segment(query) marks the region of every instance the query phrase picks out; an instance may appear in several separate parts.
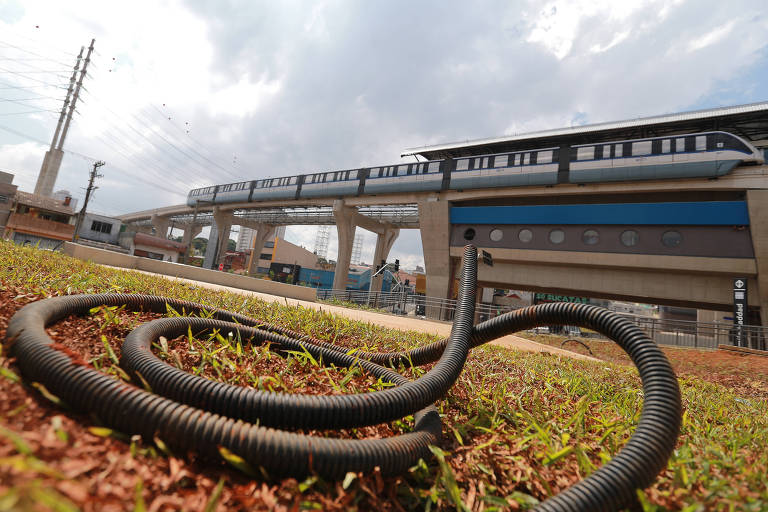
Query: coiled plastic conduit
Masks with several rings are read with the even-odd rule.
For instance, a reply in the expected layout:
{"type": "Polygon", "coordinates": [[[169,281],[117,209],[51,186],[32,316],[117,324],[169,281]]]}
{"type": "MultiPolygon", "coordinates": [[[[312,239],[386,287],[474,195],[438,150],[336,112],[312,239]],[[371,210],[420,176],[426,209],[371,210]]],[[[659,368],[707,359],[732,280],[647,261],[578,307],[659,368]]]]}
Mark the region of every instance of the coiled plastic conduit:
{"type": "Polygon", "coordinates": [[[274,326],[264,325],[249,317],[180,300],[152,296],[121,294],[81,295],[56,297],[27,305],[11,319],[6,334],[25,381],[40,382],[76,411],[95,414],[106,426],[128,434],[139,434],[149,442],[157,437],[182,454],[192,450],[209,457],[217,457],[220,445],[274,476],[317,474],[326,478],[341,478],[348,472],[369,472],[377,466],[386,474],[402,472],[430,454],[428,446],[439,442],[442,427],[434,402],[444,396],[460,374],[470,348],[511,333],[541,325],[577,325],[600,332],[623,347],[639,370],[644,394],[643,410],[634,434],[614,459],[584,480],[541,504],[537,510],[552,511],[618,510],[634,502],[636,489],[648,487],[665,466],[676,442],[681,422],[680,394],[675,375],[666,357],[640,329],[621,317],[601,308],[576,304],[557,303],[534,306],[507,313],[473,327],[478,252],[473,246],[466,246],[456,313],[451,338],[404,353],[346,353],[345,349],[274,326]],[[272,393],[219,383],[185,373],[158,360],[149,348],[161,335],[170,338],[185,334],[190,327],[196,333],[218,329],[224,332],[235,332],[252,343],[266,343],[278,352],[306,350],[325,365],[359,366],[381,379],[397,386],[383,391],[351,395],[313,396],[272,393]],[[168,306],[188,314],[213,313],[211,318],[184,317],[162,318],[140,326],[129,334],[123,346],[121,364],[136,382],[147,381],[153,393],[117,380],[86,366],[54,347],[44,328],[70,314],[85,314],[100,305],[121,306],[166,314],[168,306]],[[414,431],[388,439],[354,440],[314,437],[278,429],[338,429],[392,421],[414,413],[414,431]],[[438,361],[429,372],[412,382],[387,367],[404,363],[417,365],[438,361]]]}

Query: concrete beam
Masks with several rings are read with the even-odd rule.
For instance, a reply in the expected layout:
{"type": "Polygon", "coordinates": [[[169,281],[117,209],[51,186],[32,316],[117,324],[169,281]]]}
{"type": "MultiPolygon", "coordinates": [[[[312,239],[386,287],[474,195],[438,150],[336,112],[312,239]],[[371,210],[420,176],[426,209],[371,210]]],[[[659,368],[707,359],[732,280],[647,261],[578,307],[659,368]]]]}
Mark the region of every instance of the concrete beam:
{"type": "Polygon", "coordinates": [[[336,220],[336,224],[338,237],[338,253],[334,276],[333,289],[338,290],[345,290],[348,279],[349,268],[356,227],[357,213],[356,209],[346,206],[343,200],[335,200],[333,206],[333,213],[336,220]]]}
{"type": "MultiPolygon", "coordinates": [[[[757,269],[757,303],[760,307],[761,324],[768,327],[768,190],[747,190],[747,204],[750,220],[750,230],[757,269]]],[[[749,299],[751,304],[755,304],[749,299]]]]}
{"type": "MultiPolygon", "coordinates": [[[[499,261],[494,252],[494,267],[479,265],[478,280],[481,286],[519,289],[590,297],[715,310],[732,310],[732,279],[738,275],[679,271],[674,272],[658,269],[632,269],[594,265],[590,267],[575,267],[565,262],[557,265],[528,261],[499,261]]],[[[749,302],[753,304],[758,300],[757,283],[754,277],[749,277],[749,302]]],[[[453,247],[452,255],[457,258],[462,249],[453,247]]]]}
{"type": "MultiPolygon", "coordinates": [[[[451,227],[450,222],[450,205],[441,195],[432,195],[418,203],[420,229],[426,273],[427,288],[426,293],[427,297],[444,298],[449,298],[451,275],[450,240],[451,227]]],[[[427,306],[426,317],[441,319],[446,318],[447,312],[438,306],[427,306]]]]}
{"type": "Polygon", "coordinates": [[[248,275],[255,275],[258,266],[258,262],[266,241],[270,239],[274,239],[276,230],[276,226],[272,225],[257,223],[258,224],[246,226],[254,230],[255,229],[251,251],[251,254],[248,265],[248,275]]]}

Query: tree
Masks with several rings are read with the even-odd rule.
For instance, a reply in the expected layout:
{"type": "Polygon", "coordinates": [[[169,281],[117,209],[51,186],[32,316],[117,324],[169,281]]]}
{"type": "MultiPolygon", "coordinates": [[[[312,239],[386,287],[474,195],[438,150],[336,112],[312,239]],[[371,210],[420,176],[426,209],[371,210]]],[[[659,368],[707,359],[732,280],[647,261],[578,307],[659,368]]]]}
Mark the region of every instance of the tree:
{"type": "Polygon", "coordinates": [[[236,241],[232,239],[228,239],[227,243],[227,247],[226,251],[229,252],[234,252],[236,249],[236,241]]]}

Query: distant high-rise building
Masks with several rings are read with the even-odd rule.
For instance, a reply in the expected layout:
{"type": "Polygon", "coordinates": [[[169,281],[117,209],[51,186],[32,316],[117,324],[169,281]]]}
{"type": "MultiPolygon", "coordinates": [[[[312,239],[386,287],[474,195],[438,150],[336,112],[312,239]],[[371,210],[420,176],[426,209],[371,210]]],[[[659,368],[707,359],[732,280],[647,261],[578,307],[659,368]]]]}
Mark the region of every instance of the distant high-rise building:
{"type": "Polygon", "coordinates": [[[330,226],[318,226],[315,241],[315,247],[314,252],[317,256],[319,258],[327,259],[328,246],[329,242],[330,230],[330,226]]]}
{"type": "Polygon", "coordinates": [[[354,238],[351,256],[351,263],[356,264],[361,264],[361,256],[363,239],[364,237],[362,233],[356,233],[354,238]]]}
{"type": "MultiPolygon", "coordinates": [[[[255,230],[241,226],[236,246],[236,251],[241,252],[248,252],[252,247],[255,230]]],[[[280,226],[276,228],[275,238],[285,239],[286,226],[280,226]]]]}

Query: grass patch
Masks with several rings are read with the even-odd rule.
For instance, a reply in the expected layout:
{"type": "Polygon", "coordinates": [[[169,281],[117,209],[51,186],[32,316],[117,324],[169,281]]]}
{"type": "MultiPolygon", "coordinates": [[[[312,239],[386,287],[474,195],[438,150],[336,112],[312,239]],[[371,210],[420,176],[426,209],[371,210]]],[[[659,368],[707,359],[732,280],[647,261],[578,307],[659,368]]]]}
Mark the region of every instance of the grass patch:
{"type": "MultiPolygon", "coordinates": [[[[286,509],[477,510],[526,509],[582,479],[616,454],[634,430],[643,399],[636,371],[618,359],[597,363],[486,346],[473,350],[457,383],[437,405],[444,421],[443,441],[431,460],[416,464],[407,474],[394,477],[350,474],[341,482],[326,482],[320,479],[270,481],[245,476],[232,461],[209,465],[163,451],[162,439],[153,445],[104,430],[90,418],[61,409],[18,381],[18,371],[4,349],[0,358],[0,509],[26,509],[33,504],[63,502],[62,509],[111,507],[126,510],[225,509],[286,509]]],[[[711,382],[691,372],[683,372],[680,382],[685,410],[681,437],[673,457],[655,485],[643,493],[645,510],[768,510],[768,489],[765,477],[768,466],[768,401],[729,381],[711,382]]],[[[0,250],[0,335],[12,313],[28,302],[60,294],[114,292],[165,295],[239,312],[350,348],[387,351],[407,349],[436,340],[432,336],[391,330],[316,311],[267,302],[243,295],[218,292],[144,274],[106,268],[45,251],[21,247],[2,241],[0,250]]],[[[250,347],[224,333],[208,337],[160,340],[153,350],[169,364],[221,381],[282,392],[348,393],[376,389],[378,383],[355,370],[325,369],[301,352],[282,359],[258,347],[250,347]]],[[[120,342],[126,331],[149,318],[117,308],[98,308],[88,317],[67,319],[48,328],[51,336],[92,366],[120,380],[126,377],[115,363],[120,355],[120,342]]],[[[409,418],[385,426],[348,430],[337,435],[351,438],[393,434],[410,429],[409,418]]]]}

